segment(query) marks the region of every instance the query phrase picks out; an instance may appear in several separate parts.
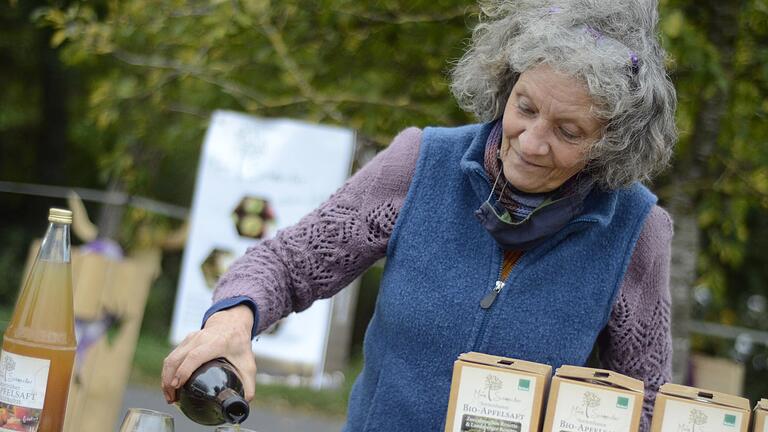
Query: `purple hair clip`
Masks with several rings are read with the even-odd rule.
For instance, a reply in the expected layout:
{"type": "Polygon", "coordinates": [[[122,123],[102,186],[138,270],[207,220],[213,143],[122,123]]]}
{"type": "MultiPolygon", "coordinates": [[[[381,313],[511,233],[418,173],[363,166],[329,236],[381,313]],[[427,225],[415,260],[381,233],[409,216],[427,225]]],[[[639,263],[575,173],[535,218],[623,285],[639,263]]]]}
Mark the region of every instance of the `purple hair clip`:
{"type": "MultiPolygon", "coordinates": [[[[591,36],[599,47],[601,44],[610,43],[619,44],[621,43],[609,37],[606,37],[603,33],[596,29],[588,25],[583,25],[583,31],[591,36]]],[[[633,75],[637,74],[639,70],[639,57],[637,53],[633,50],[629,50],[629,56],[631,63],[631,71],[633,75]]]]}
{"type": "Polygon", "coordinates": [[[631,67],[633,75],[637,75],[639,68],[639,58],[636,52],[630,50],[630,53],[631,67]]]}
{"type": "Polygon", "coordinates": [[[553,14],[560,13],[562,10],[562,8],[554,6],[549,8],[548,9],[548,14],[553,14]]]}

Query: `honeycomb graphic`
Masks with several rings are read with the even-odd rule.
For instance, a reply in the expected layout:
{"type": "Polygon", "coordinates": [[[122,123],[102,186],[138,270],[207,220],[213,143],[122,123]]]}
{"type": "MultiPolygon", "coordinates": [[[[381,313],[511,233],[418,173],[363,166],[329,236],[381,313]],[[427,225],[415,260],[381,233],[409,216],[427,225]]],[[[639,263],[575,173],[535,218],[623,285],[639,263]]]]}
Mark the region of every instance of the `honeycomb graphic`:
{"type": "Polygon", "coordinates": [[[224,249],[214,248],[207,256],[205,260],[201,263],[201,268],[205,282],[207,287],[213,290],[219,278],[228,268],[235,258],[234,252],[224,249]]]}
{"type": "Polygon", "coordinates": [[[274,211],[267,200],[263,198],[252,196],[245,196],[240,202],[233,212],[232,219],[235,225],[237,231],[240,236],[256,239],[262,239],[267,235],[270,229],[274,227],[275,221],[274,211]]]}

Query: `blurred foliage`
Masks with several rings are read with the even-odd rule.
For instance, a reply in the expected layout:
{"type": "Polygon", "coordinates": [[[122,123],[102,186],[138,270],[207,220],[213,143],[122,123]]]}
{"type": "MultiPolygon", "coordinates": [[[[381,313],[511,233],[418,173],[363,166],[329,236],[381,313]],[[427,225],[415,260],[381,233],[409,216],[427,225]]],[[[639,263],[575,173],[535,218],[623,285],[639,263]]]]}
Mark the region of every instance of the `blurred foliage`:
{"type": "MultiPolygon", "coordinates": [[[[766,214],[768,207],[768,101],[768,2],[761,0],[732,1],[738,11],[738,28],[734,29],[735,47],[731,63],[721,64],[721,54],[707,32],[722,17],[709,15],[694,2],[682,0],[662,0],[662,27],[665,43],[673,59],[671,69],[679,97],[678,123],[681,133],[676,166],[665,181],[673,182],[681,170],[700,169],[708,174],[689,192],[696,195],[698,221],[703,234],[703,248],[699,256],[700,284],[711,290],[719,309],[726,310],[736,291],[743,289],[728,277],[743,268],[749,254],[758,252],[749,247],[749,241],[762,234],[749,220],[766,214]],[[693,142],[695,122],[704,102],[719,89],[729,95],[717,139],[717,146],[705,160],[682,157],[686,153],[696,155],[698,142],[693,142]]],[[[766,285],[752,284],[751,289],[768,296],[766,285]]],[[[768,330],[768,319],[756,325],[768,330]]]]}
{"type": "MultiPolygon", "coordinates": [[[[200,147],[211,110],[229,109],[266,117],[289,117],[355,128],[363,148],[383,148],[397,131],[409,126],[452,125],[473,121],[459,110],[449,94],[446,73],[452,60],[460,56],[478,11],[473,2],[450,0],[416,1],[295,0],[279,2],[267,0],[31,1],[0,4],[0,58],[14,67],[0,69],[0,137],[4,151],[0,163],[4,180],[43,182],[40,166],[60,166],[67,184],[103,188],[116,178],[128,192],[189,207],[200,147]],[[65,66],[54,76],[67,86],[67,118],[50,119],[38,108],[46,103],[42,57],[50,50],[65,66]],[[66,121],[65,161],[44,161],[51,147],[36,136],[36,131],[55,121],[66,121]]],[[[736,25],[726,24],[734,50],[726,55],[713,31],[725,17],[693,0],[660,0],[661,31],[679,101],[678,124],[682,132],[674,168],[653,185],[662,199],[669,198],[672,183],[694,170],[702,174],[684,191],[692,195],[701,232],[696,317],[720,323],[768,330],[766,314],[749,310],[749,299],[768,298],[768,264],[764,253],[768,244],[768,121],[768,0],[731,0],[721,3],[736,11],[736,25]],[[696,133],[716,97],[723,101],[713,149],[703,147],[696,133]]],[[[132,246],[157,244],[176,222],[133,209],[125,215],[122,244],[132,246]]],[[[158,326],[168,318],[152,318],[172,296],[174,277],[157,283],[164,288],[153,291],[146,319],[158,326]]],[[[733,352],[734,341],[695,340],[696,348],[744,360],[733,352]]],[[[24,226],[29,209],[15,197],[3,197],[3,203],[21,214],[3,219],[24,226]]],[[[0,269],[12,269],[16,252],[0,253],[0,269]]],[[[29,234],[9,236],[3,231],[2,240],[10,246],[28,240],[29,234]]]]}
{"type": "Polygon", "coordinates": [[[188,175],[182,184],[168,184],[162,170],[163,163],[174,164],[178,172],[191,173],[211,110],[231,109],[267,117],[284,116],[342,125],[358,130],[364,139],[383,147],[395,132],[411,124],[456,123],[468,120],[451,101],[442,74],[446,67],[445,58],[458,56],[466,33],[465,16],[471,10],[457,2],[378,2],[374,8],[351,1],[323,1],[275,2],[253,1],[76,2],[67,8],[41,8],[34,15],[35,22],[55,29],[50,43],[61,48],[61,57],[70,67],[99,69],[91,75],[87,93],[88,106],[80,120],[84,134],[73,137],[97,155],[103,182],[118,174],[130,192],[148,194],[181,203],[188,203],[194,175],[188,175]]]}
{"type": "MultiPolygon", "coordinates": [[[[681,133],[673,170],[666,175],[659,189],[663,198],[667,186],[695,170],[699,174],[686,192],[692,195],[701,234],[702,246],[698,256],[698,284],[694,290],[694,318],[732,326],[739,326],[766,331],[768,326],[765,302],[768,297],[768,269],[764,252],[768,242],[768,226],[764,221],[768,211],[768,85],[768,3],[764,0],[730,0],[726,2],[694,2],[686,0],[661,0],[661,25],[665,45],[671,56],[670,70],[679,98],[678,123],[681,133]],[[713,149],[704,144],[702,131],[716,133],[713,149]],[[706,124],[712,117],[705,110],[722,112],[717,125],[706,124]]],[[[768,394],[768,347],[757,344],[743,333],[736,341],[694,334],[691,343],[695,350],[744,362],[748,372],[745,393],[753,399],[768,394]]]]}
{"type": "Polygon", "coordinates": [[[2,303],[12,305],[14,304],[21,284],[27,258],[32,237],[28,236],[23,230],[15,229],[0,229],[0,237],[3,241],[3,246],[0,250],[0,272],[3,276],[4,283],[0,283],[0,298],[5,299],[2,303]]]}

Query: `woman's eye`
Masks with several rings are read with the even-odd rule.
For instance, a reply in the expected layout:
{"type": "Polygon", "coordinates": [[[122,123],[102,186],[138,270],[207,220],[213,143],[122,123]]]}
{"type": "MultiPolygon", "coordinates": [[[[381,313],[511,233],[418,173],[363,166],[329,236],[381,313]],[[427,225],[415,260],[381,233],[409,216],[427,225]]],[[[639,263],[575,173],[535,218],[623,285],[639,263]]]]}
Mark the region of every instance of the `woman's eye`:
{"type": "Polygon", "coordinates": [[[579,137],[577,133],[572,132],[567,129],[561,127],[560,129],[561,133],[566,140],[572,141],[577,140],[579,137]]]}
{"type": "Polygon", "coordinates": [[[530,115],[534,114],[533,110],[531,109],[526,105],[520,104],[518,104],[518,111],[525,115],[530,115]]]}

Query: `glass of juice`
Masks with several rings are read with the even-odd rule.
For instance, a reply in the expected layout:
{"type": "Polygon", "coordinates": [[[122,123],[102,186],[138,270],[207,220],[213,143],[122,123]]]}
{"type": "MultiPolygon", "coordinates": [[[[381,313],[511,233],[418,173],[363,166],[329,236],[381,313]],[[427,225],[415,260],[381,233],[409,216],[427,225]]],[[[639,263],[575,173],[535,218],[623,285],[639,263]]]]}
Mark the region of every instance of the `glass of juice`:
{"type": "Polygon", "coordinates": [[[136,408],[130,408],[125,417],[120,428],[120,432],[174,432],[174,422],[172,416],[168,414],[152,410],[136,408]]]}
{"type": "Polygon", "coordinates": [[[256,432],[255,430],[243,428],[238,425],[222,425],[224,426],[219,426],[213,431],[216,432],[256,432]]]}

